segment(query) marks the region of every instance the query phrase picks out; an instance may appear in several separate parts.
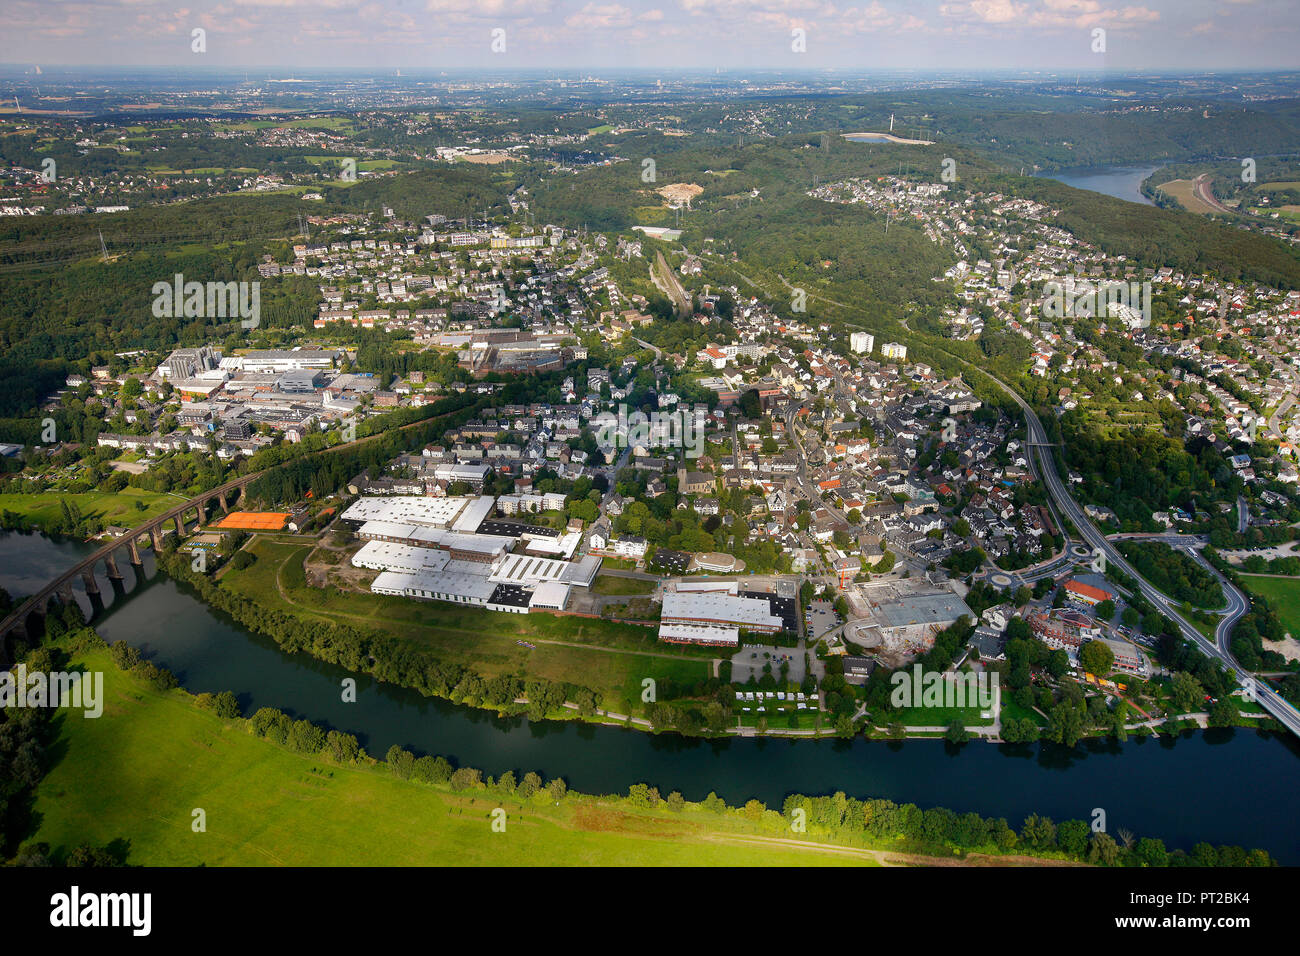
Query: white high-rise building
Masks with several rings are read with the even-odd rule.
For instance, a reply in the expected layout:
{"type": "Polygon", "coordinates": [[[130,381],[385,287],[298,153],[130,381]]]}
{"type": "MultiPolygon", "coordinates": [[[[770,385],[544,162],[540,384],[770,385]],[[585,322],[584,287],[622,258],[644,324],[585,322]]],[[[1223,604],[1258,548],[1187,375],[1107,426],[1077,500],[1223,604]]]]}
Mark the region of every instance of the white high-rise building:
{"type": "Polygon", "coordinates": [[[906,360],[907,348],[905,345],[897,343],[887,343],[882,346],[882,356],[891,359],[906,360]]]}
{"type": "Polygon", "coordinates": [[[874,348],[874,336],[868,333],[862,332],[852,332],[850,336],[850,345],[853,352],[860,354],[870,354],[874,348]]]}

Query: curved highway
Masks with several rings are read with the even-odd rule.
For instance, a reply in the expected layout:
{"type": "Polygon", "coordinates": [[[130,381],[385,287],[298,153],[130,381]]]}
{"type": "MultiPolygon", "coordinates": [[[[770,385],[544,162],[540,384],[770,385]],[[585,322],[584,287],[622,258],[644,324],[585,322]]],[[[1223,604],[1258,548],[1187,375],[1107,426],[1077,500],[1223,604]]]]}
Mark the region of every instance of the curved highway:
{"type": "Polygon", "coordinates": [[[984,372],[1015,400],[1025,414],[1032,451],[1039,459],[1039,473],[1056,505],[1070,520],[1086,543],[1104,556],[1105,560],[1136,580],[1143,596],[1178,625],[1185,639],[1193,643],[1208,657],[1221,663],[1243,684],[1248,680],[1254,683],[1257,699],[1261,706],[1296,735],[1300,737],[1300,712],[1237,663],[1230,650],[1231,627],[1248,611],[1249,602],[1231,583],[1221,579],[1229,604],[1217,627],[1213,644],[1183,617],[1174,602],[1146,581],[1093,523],[1081,506],[1069,494],[1048,452],[1046,432],[1036,413],[1018,393],[995,377],[984,372]]]}

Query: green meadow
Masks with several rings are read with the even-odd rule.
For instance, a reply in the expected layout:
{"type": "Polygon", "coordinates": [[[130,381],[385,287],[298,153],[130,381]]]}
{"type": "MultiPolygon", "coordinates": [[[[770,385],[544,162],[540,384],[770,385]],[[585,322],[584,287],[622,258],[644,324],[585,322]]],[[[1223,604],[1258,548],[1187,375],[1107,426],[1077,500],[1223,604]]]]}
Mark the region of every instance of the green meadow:
{"type": "Polygon", "coordinates": [[[83,517],[97,517],[106,525],[116,524],[125,527],[133,527],[152,517],[165,512],[183,501],[181,497],[128,487],[117,493],[101,492],[72,493],[49,491],[36,494],[10,493],[0,494],[0,511],[10,511],[22,515],[29,523],[44,527],[53,525],[62,520],[61,500],[76,505],[83,517]],[[138,501],[144,505],[143,510],[135,506],[138,501]]]}
{"type": "Polygon", "coordinates": [[[514,673],[553,681],[579,681],[604,695],[607,708],[619,711],[629,696],[640,714],[640,684],[645,677],[693,685],[710,677],[713,653],[707,649],[665,645],[658,641],[656,628],[596,619],[544,614],[512,614],[340,589],[313,587],[307,583],[303,561],[314,550],[310,544],[276,541],[260,535],[246,547],[258,559],[245,570],[222,574],[220,585],[257,602],[304,619],[380,629],[416,647],[434,652],[440,660],[468,666],[487,677],[514,673]]]}
{"type": "Polygon", "coordinates": [[[558,805],[542,794],[531,800],[509,799],[479,786],[456,794],[448,787],[398,779],[382,764],[339,765],[322,756],[305,757],[252,734],[243,719],[221,720],[182,689],[161,692],[115,668],[104,648],[79,654],[75,663],[105,674],[105,710],[98,720],[65,711],[58,716],[57,763],[36,790],[35,813],[40,827],[30,842],[46,843],[56,859],[81,843],[126,846],[128,864],[149,866],[242,865],[698,865],[874,865],[874,852],[765,836],[741,810],[716,815],[690,803],[681,811],[633,809],[621,801],[570,793],[558,805]],[[504,832],[492,830],[493,810],[504,810],[504,832]],[[194,810],[204,811],[204,829],[196,833],[194,810]]]}
{"type": "Polygon", "coordinates": [[[1241,579],[1250,591],[1265,598],[1277,614],[1283,625],[1284,629],[1294,637],[1300,637],[1300,578],[1289,578],[1242,574],[1241,579]]]}

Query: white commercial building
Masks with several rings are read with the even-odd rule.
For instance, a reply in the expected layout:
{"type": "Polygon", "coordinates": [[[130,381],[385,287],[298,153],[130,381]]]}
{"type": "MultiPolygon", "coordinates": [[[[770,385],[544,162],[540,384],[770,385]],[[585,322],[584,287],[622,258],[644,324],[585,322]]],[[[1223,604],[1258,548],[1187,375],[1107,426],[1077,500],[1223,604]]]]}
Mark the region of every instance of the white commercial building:
{"type": "Polygon", "coordinates": [[[733,626],[751,631],[774,632],[781,630],[784,625],[782,618],[772,614],[769,602],[761,599],[735,596],[721,593],[668,591],[664,593],[660,618],[663,624],[733,626]]]}
{"type": "Polygon", "coordinates": [[[737,648],[739,644],[739,629],[733,626],[696,625],[686,624],[665,624],[660,625],[659,639],[671,643],[683,643],[713,645],[737,648]]]}
{"type": "Polygon", "coordinates": [[[436,497],[400,495],[377,497],[362,497],[346,509],[341,516],[343,520],[360,523],[376,520],[438,528],[448,528],[467,505],[479,499],[464,497],[436,497]]]}

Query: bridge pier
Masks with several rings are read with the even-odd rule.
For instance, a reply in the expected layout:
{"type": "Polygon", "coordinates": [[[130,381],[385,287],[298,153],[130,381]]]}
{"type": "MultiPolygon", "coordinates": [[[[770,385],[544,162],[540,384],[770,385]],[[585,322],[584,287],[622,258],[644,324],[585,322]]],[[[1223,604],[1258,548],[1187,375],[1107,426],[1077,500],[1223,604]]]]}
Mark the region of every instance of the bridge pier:
{"type": "Polygon", "coordinates": [[[65,604],[71,604],[75,599],[71,582],[65,582],[59,589],[58,593],[61,601],[65,604]]]}
{"type": "Polygon", "coordinates": [[[220,493],[217,498],[223,514],[229,514],[230,508],[224,493],[220,493]]]}
{"type": "Polygon", "coordinates": [[[122,576],[117,566],[114,553],[110,552],[105,558],[105,564],[107,569],[108,577],[114,580],[120,580],[122,576]]]}
{"type": "Polygon", "coordinates": [[[137,541],[134,535],[132,535],[128,544],[129,556],[130,564],[137,569],[142,566],[142,562],[137,541]]]}
{"type": "Polygon", "coordinates": [[[185,532],[185,524],[184,519],[183,514],[177,514],[174,518],[174,523],[178,541],[184,538],[185,532]]]}
{"type": "Polygon", "coordinates": [[[99,594],[99,588],[91,569],[84,569],[81,573],[85,589],[88,595],[99,594]]]}
{"type": "Polygon", "coordinates": [[[151,539],[151,544],[155,555],[160,554],[163,549],[163,545],[162,536],[159,525],[155,524],[148,529],[151,539]]]}

